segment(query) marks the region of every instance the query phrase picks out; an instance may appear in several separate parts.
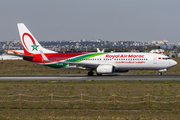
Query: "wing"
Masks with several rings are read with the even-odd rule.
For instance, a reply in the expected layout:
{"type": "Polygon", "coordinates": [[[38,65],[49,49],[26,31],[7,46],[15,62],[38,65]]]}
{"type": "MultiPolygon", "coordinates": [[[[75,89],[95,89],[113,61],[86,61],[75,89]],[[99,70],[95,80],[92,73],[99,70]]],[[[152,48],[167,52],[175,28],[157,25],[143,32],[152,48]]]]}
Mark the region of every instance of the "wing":
{"type": "MultiPolygon", "coordinates": [[[[70,62],[58,61],[61,63],[65,63],[70,65],[68,66],[74,66],[75,65],[77,67],[82,67],[94,69],[92,68],[98,68],[96,67],[100,64],[86,63],[80,63],[74,62],[70,62]]],[[[44,61],[48,61],[46,62],[50,61],[41,50],[40,52],[42,57],[44,61]]]]}
{"type": "Polygon", "coordinates": [[[97,68],[99,64],[87,63],[83,63],[69,62],[63,62],[59,61],[62,63],[65,63],[71,65],[69,66],[74,65],[76,65],[76,67],[80,67],[91,68],[97,68]]]}

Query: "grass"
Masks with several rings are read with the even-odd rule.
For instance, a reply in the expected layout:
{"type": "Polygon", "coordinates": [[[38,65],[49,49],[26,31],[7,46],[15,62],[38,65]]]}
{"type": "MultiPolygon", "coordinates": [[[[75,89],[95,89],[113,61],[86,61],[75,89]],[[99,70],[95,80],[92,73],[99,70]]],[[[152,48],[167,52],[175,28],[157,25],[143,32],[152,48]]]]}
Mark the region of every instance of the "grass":
{"type": "MultiPolygon", "coordinates": [[[[87,74],[88,71],[84,70],[80,70],[56,69],[43,66],[39,65],[36,65],[30,62],[22,60],[0,60],[0,75],[12,75],[21,74],[25,75],[34,74],[87,74]]],[[[148,70],[141,70],[143,71],[137,70],[131,70],[127,73],[119,73],[122,74],[158,74],[158,71],[148,70]]],[[[165,74],[180,74],[180,64],[177,65],[169,69],[167,70],[169,71],[162,73],[165,74]]],[[[173,59],[179,63],[180,63],[180,58],[175,58],[173,59]]]]}
{"type": "MultiPolygon", "coordinates": [[[[0,81],[0,100],[4,100],[0,104],[0,119],[6,119],[4,120],[15,119],[26,119],[31,120],[38,119],[36,120],[43,119],[50,120],[54,119],[67,120],[72,119],[79,120],[85,120],[83,119],[92,120],[96,119],[101,120],[105,119],[120,120],[130,120],[159,119],[167,120],[172,119],[179,119],[180,117],[179,110],[180,112],[180,102],[174,103],[151,103],[130,104],[118,103],[114,104],[113,102],[109,103],[82,102],[55,102],[51,106],[51,102],[41,103],[32,102],[27,102],[23,101],[19,105],[19,96],[13,97],[8,97],[4,98],[3,96],[15,95],[20,94],[36,96],[43,95],[47,97],[41,98],[34,98],[22,96],[21,97],[22,100],[36,101],[42,101],[51,99],[49,95],[53,93],[54,95],[65,96],[79,95],[79,96],[72,98],[66,98],[54,97],[54,100],[58,100],[69,101],[80,99],[80,95],[82,93],[89,96],[111,96],[107,98],[92,98],[85,96],[82,98],[86,100],[97,101],[111,101],[115,100],[111,95],[123,96],[130,97],[147,95],[148,94],[156,96],[167,97],[180,95],[180,81],[140,81],[142,80],[134,81],[97,81],[93,80],[87,81],[54,81],[50,80],[41,82],[35,80],[33,81],[0,81]],[[13,102],[8,102],[8,100],[18,100],[13,102]]],[[[33,74],[87,74],[87,71],[79,70],[66,70],[50,68],[38,65],[35,65],[29,62],[21,60],[9,60],[5,61],[0,61],[0,75],[33,74]]],[[[138,98],[139,99],[131,98],[127,99],[121,98],[116,97],[116,101],[134,102],[141,101],[147,101],[148,97],[138,98]]],[[[180,66],[179,64],[176,66],[171,68],[163,74],[180,74],[180,66]]],[[[157,74],[157,71],[144,71],[134,70],[127,73],[128,74],[157,74]]],[[[180,99],[179,97],[171,99],[159,98],[150,97],[150,100],[163,101],[169,102],[173,101],[177,101],[180,99]]],[[[180,59],[176,58],[175,60],[179,63],[180,59]]]]}
{"type": "MultiPolygon", "coordinates": [[[[80,95],[81,93],[90,96],[110,96],[114,94],[121,96],[131,97],[138,96],[147,95],[148,93],[155,96],[167,97],[180,95],[180,81],[65,81],[55,81],[48,80],[43,82],[33,81],[0,81],[0,87],[1,95],[0,100],[4,100],[6,102],[0,102],[0,119],[58,119],[91,119],[89,120],[98,119],[122,119],[127,120],[132,119],[136,120],[141,119],[177,119],[180,117],[179,113],[180,109],[180,103],[150,103],[129,104],[119,103],[103,103],[85,102],[81,103],[80,101],[76,102],[55,102],[51,106],[51,102],[41,103],[33,103],[22,101],[21,106],[18,100],[19,96],[15,97],[11,97],[3,98],[2,96],[22,94],[26,95],[39,96],[43,95],[47,97],[39,98],[34,98],[22,96],[21,100],[38,101],[51,100],[50,95],[52,92],[54,95],[65,96],[79,95],[79,96],[72,98],[64,98],[54,97],[54,100],[58,100],[69,101],[80,99],[80,95]],[[17,100],[13,102],[8,102],[8,100],[17,100]]],[[[103,98],[90,98],[84,96],[83,99],[94,101],[113,101],[113,97],[103,98]]],[[[139,99],[131,98],[127,99],[121,98],[116,98],[116,100],[121,101],[134,101],[132,102],[147,100],[147,96],[143,98],[137,98],[139,99]]],[[[150,97],[150,100],[165,101],[169,102],[170,101],[179,100],[180,98],[166,99],[163,98],[157,99],[150,97]]]]}
{"type": "Polygon", "coordinates": [[[35,120],[41,120],[39,119],[48,120],[160,120],[178,120],[180,117],[179,113],[177,112],[169,113],[171,112],[166,112],[160,111],[162,112],[150,111],[139,112],[133,111],[126,112],[124,111],[87,111],[69,110],[70,111],[64,110],[50,110],[52,109],[42,110],[44,109],[36,110],[30,109],[26,110],[20,109],[16,109],[18,110],[3,110],[4,115],[0,115],[0,119],[6,120],[9,119],[17,119],[17,120],[21,119],[26,120],[24,119],[35,120]],[[3,117],[6,116],[8,117],[3,117]]]}

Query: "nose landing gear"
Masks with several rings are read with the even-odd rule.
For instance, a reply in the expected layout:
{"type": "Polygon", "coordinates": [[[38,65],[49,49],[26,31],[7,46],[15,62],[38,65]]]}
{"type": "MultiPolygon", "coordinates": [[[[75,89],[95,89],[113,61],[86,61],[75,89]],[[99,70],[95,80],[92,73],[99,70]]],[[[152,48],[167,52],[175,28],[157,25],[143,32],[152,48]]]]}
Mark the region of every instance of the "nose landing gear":
{"type": "Polygon", "coordinates": [[[163,74],[161,73],[168,70],[166,69],[163,69],[159,70],[159,71],[158,75],[161,76],[163,74]]]}

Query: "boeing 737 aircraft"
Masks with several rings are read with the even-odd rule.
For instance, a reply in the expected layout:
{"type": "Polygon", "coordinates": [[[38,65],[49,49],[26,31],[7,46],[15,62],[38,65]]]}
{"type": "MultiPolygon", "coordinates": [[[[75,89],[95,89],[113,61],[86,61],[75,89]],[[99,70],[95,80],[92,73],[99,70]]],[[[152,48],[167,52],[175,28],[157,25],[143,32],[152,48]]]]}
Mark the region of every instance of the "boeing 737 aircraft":
{"type": "Polygon", "coordinates": [[[88,76],[94,76],[94,70],[97,74],[99,76],[103,74],[109,74],[117,72],[127,72],[130,70],[159,70],[159,75],[162,75],[161,71],[166,71],[171,67],[175,66],[178,63],[167,56],[161,54],[145,53],[139,52],[141,53],[122,52],[106,53],[108,52],[86,53],[59,53],[43,48],[23,23],[18,23],[18,27],[22,44],[24,50],[24,54],[15,54],[22,57],[24,58],[22,59],[29,61],[42,65],[55,68],[64,68],[88,70],[88,76]]]}

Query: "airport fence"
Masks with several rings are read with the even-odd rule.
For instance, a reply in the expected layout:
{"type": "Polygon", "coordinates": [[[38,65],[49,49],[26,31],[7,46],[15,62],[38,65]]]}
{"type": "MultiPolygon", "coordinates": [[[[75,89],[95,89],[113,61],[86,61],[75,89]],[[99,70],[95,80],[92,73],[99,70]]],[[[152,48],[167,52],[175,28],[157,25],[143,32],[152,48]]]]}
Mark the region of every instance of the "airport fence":
{"type": "Polygon", "coordinates": [[[15,102],[19,102],[20,106],[23,102],[32,103],[50,103],[52,106],[55,102],[62,103],[73,103],[77,102],[82,103],[103,103],[109,103],[116,104],[120,103],[125,104],[133,104],[148,103],[146,104],[153,103],[164,103],[162,104],[169,103],[175,103],[180,102],[180,95],[174,96],[154,96],[149,94],[141,96],[135,96],[131,97],[127,96],[119,96],[114,94],[109,96],[92,96],[81,93],[81,94],[69,96],[65,96],[55,95],[53,93],[49,95],[34,96],[22,94],[12,95],[4,96],[0,96],[0,102],[2,103],[15,102]]]}

